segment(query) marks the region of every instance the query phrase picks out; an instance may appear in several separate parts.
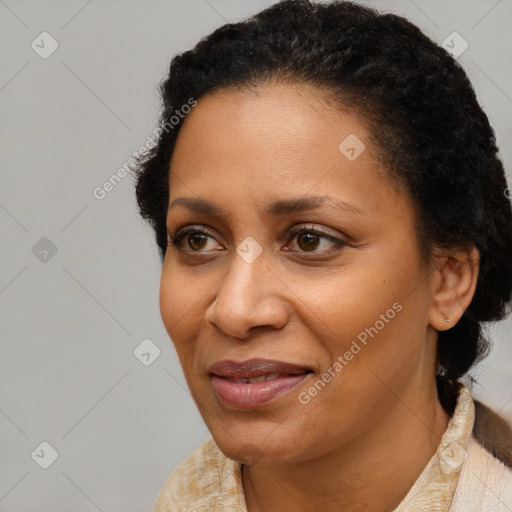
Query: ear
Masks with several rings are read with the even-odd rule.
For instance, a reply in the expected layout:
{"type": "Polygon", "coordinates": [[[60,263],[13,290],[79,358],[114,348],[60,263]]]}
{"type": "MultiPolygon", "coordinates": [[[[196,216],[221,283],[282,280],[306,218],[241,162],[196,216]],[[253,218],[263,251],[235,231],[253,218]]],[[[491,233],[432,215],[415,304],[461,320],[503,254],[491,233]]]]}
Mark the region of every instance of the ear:
{"type": "Polygon", "coordinates": [[[432,327],[439,331],[447,330],[455,326],[472,300],[476,287],[479,269],[479,252],[473,245],[467,248],[442,249],[437,258],[432,283],[433,284],[432,295],[433,299],[429,317],[429,322],[432,327]]]}

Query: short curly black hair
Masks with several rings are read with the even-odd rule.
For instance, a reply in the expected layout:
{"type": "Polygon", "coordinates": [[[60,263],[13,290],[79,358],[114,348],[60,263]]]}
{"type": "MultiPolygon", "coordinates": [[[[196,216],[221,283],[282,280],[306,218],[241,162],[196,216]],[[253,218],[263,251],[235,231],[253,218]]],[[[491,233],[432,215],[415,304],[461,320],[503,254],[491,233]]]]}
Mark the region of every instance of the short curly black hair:
{"type": "Polygon", "coordinates": [[[139,158],[135,165],[137,199],[141,215],[153,226],[162,259],[167,249],[166,216],[169,197],[168,178],[170,160],[183,118],[175,113],[192,98],[198,100],[207,93],[223,88],[250,86],[271,81],[311,84],[326,90],[346,108],[354,109],[367,123],[372,140],[390,180],[405,187],[419,213],[418,240],[423,255],[430,257],[433,247],[475,246],[480,253],[479,276],[474,297],[458,323],[449,330],[439,332],[437,381],[440,398],[445,408],[452,410],[459,378],[488,353],[490,341],[481,323],[503,319],[509,312],[512,289],[512,214],[504,168],[499,157],[494,133],[467,76],[458,62],[405,18],[347,1],[316,3],[305,0],[284,0],[243,21],[226,24],[205,37],[192,49],[172,58],[168,75],[160,85],[163,106],[161,125],[173,118],[172,129],[161,130],[157,144],[148,155],[139,158]]]}

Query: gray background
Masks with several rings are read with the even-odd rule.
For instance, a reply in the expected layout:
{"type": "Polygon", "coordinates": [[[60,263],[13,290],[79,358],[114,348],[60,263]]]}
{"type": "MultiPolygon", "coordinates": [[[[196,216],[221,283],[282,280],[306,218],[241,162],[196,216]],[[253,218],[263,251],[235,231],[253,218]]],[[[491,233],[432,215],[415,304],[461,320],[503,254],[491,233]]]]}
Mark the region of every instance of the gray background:
{"type": "MultiPolygon", "coordinates": [[[[209,435],[185,386],[179,365],[159,315],[158,298],[160,263],[150,230],[137,216],[131,175],[125,178],[102,200],[94,199],[93,190],[104,183],[144,142],[156,124],[159,104],[155,86],[166,73],[172,54],[192,47],[201,37],[227,21],[235,21],[273,3],[259,0],[73,1],[0,0],[2,167],[0,195],[1,249],[0,308],[2,323],[0,369],[0,510],[5,512],[40,511],[149,511],[169,472],[209,435]],[[148,367],[135,357],[133,350],[148,337],[162,353],[148,367]],[[58,43],[58,49],[45,60],[31,47],[32,40],[49,49],[37,36],[46,30],[58,43]],[[51,460],[51,450],[39,444],[46,440],[59,454],[47,470],[39,466],[51,460]]],[[[467,71],[496,132],[501,155],[510,177],[512,158],[512,57],[512,0],[433,1],[391,0],[365,3],[406,16],[440,44],[453,31],[459,32],[470,46],[458,59],[467,71]]],[[[511,320],[507,319],[492,329],[496,344],[492,355],[474,373],[479,382],[473,393],[512,420],[512,367],[511,320]]]]}

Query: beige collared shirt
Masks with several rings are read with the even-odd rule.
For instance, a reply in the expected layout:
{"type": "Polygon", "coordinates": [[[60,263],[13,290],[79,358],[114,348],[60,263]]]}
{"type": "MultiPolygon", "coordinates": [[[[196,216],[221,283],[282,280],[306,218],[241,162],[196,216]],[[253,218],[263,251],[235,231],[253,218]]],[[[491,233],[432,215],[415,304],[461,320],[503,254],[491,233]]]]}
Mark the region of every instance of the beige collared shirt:
{"type": "MultiPolygon", "coordinates": [[[[455,409],[436,452],[400,504],[393,512],[480,512],[512,512],[512,471],[480,446],[472,436],[475,414],[474,404],[470,390],[463,386],[458,396],[455,409]]],[[[247,512],[243,490],[241,464],[226,457],[219,449],[212,438],[206,441],[171,473],[160,492],[152,512],[247,512]]]]}

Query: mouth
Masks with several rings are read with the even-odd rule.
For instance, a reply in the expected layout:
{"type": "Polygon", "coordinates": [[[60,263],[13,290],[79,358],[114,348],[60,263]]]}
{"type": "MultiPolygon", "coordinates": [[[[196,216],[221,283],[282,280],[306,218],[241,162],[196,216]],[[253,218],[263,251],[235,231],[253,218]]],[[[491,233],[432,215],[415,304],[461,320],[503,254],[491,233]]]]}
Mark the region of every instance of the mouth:
{"type": "Polygon", "coordinates": [[[246,384],[250,383],[251,384],[259,382],[270,381],[287,376],[287,374],[273,373],[269,373],[255,377],[247,378],[242,377],[242,378],[229,377],[217,376],[223,378],[231,382],[234,382],[240,384],[246,384]]]}
{"type": "Polygon", "coordinates": [[[286,394],[306,380],[313,371],[308,367],[279,361],[262,359],[252,359],[241,362],[226,360],[215,363],[209,369],[209,375],[212,386],[220,402],[230,408],[247,410],[262,406],[274,401],[286,394]]]}

